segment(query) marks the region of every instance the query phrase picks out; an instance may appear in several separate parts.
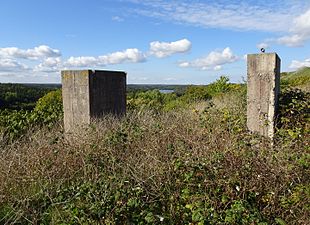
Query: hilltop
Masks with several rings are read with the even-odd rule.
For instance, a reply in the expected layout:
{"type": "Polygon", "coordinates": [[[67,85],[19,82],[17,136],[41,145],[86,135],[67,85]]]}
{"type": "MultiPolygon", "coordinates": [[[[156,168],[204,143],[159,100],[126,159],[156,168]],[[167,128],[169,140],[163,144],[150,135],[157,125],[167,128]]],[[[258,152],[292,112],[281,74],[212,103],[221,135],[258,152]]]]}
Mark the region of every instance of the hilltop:
{"type": "Polygon", "coordinates": [[[246,84],[231,84],[226,76],[208,85],[187,87],[184,92],[164,94],[157,90],[134,91],[128,94],[127,115],[121,119],[107,115],[70,138],[64,135],[63,130],[61,90],[49,92],[37,101],[32,111],[4,109],[0,114],[0,185],[0,224],[199,224],[309,224],[310,181],[309,144],[310,135],[309,128],[310,93],[292,88],[297,87],[309,88],[309,68],[295,72],[283,74],[277,132],[273,144],[269,140],[248,132],[246,125],[246,84]]]}
{"type": "Polygon", "coordinates": [[[310,69],[309,67],[305,67],[301,69],[293,72],[285,72],[281,73],[281,83],[285,88],[286,86],[298,88],[309,92],[310,90],[310,69]]]}

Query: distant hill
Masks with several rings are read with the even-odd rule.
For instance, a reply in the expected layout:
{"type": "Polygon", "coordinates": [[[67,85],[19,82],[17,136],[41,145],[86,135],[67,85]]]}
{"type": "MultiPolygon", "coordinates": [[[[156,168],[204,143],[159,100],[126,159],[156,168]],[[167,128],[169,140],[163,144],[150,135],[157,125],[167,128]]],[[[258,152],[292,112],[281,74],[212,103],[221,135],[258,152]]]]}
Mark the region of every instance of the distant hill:
{"type": "Polygon", "coordinates": [[[281,73],[281,85],[284,86],[295,87],[308,91],[310,91],[310,69],[309,67],[305,67],[303,68],[293,72],[285,72],[281,73]]]}
{"type": "MultiPolygon", "coordinates": [[[[281,86],[284,87],[294,87],[302,89],[308,91],[310,91],[310,67],[304,67],[304,68],[291,72],[282,72],[281,75],[281,86]]],[[[171,90],[183,92],[187,87],[192,85],[179,85],[159,84],[127,84],[127,91],[144,91],[157,89],[162,90],[171,90]]],[[[32,87],[46,89],[52,89],[61,88],[61,84],[59,83],[52,84],[28,83],[24,83],[23,85],[28,87],[32,87]]],[[[202,86],[207,86],[207,84],[205,85],[199,85],[202,86]]]]}
{"type": "Polygon", "coordinates": [[[24,86],[30,87],[43,88],[50,89],[54,89],[61,88],[61,84],[59,83],[23,83],[24,86]]]}

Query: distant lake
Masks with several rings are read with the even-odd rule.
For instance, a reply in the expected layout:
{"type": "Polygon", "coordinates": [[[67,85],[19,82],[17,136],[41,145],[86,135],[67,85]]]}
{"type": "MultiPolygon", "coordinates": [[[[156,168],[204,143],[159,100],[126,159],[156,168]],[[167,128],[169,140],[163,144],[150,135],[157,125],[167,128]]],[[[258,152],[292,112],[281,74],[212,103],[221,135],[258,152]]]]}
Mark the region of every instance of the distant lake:
{"type": "Polygon", "coordinates": [[[161,91],[159,92],[165,94],[172,93],[175,91],[173,90],[167,90],[163,89],[158,91],[161,91]]]}

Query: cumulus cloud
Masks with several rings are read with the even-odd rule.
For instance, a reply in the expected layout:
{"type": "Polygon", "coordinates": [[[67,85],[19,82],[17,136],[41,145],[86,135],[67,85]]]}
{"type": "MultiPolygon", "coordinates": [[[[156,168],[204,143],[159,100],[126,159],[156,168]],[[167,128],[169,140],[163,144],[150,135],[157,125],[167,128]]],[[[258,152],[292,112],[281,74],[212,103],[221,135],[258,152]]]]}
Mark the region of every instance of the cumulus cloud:
{"type": "Polygon", "coordinates": [[[310,67],[310,57],[309,59],[305,59],[304,61],[293,60],[290,65],[289,68],[292,69],[296,69],[294,70],[299,69],[305,67],[310,67]]]}
{"type": "Polygon", "coordinates": [[[60,71],[62,67],[63,67],[62,62],[60,57],[56,57],[58,58],[48,58],[44,59],[44,61],[38,65],[35,66],[33,70],[37,72],[48,72],[48,73],[52,72],[56,72],[60,71]]]}
{"type": "Polygon", "coordinates": [[[0,57],[0,71],[7,71],[5,72],[10,71],[17,71],[28,70],[28,67],[25,65],[12,59],[1,59],[0,57]]]}
{"type": "Polygon", "coordinates": [[[138,50],[134,48],[116,52],[109,54],[96,57],[91,56],[71,57],[64,61],[60,58],[61,54],[59,50],[50,48],[46,45],[42,45],[31,49],[21,49],[14,47],[0,48],[0,72],[4,73],[5,72],[25,72],[31,72],[35,74],[49,74],[58,72],[63,69],[69,68],[80,67],[88,67],[103,66],[115,64],[128,63],[137,63],[142,62],[146,60],[145,54],[138,50]],[[37,62],[37,65],[33,66],[33,62],[37,62]],[[31,60],[31,63],[26,63],[27,60],[31,60]],[[23,62],[27,64],[21,63],[23,62]]]}
{"type": "Polygon", "coordinates": [[[71,57],[65,62],[65,66],[72,67],[103,66],[116,64],[127,63],[136,63],[143,62],[147,59],[146,58],[145,54],[135,48],[131,49],[127,49],[123,51],[116,52],[109,54],[96,57],[91,56],[71,57]]]}
{"type": "Polygon", "coordinates": [[[10,47],[0,48],[0,72],[4,73],[10,72],[11,74],[16,73],[21,73],[26,74],[40,72],[53,72],[58,71],[58,68],[61,62],[60,61],[61,52],[46,45],[41,45],[36,47],[28,49],[22,49],[15,47],[10,47]],[[37,62],[41,64],[34,66],[31,65],[34,63],[28,64],[26,60],[30,60],[33,62],[37,62]],[[59,64],[56,67],[56,63],[59,64]]]}
{"type": "Polygon", "coordinates": [[[159,58],[163,58],[178,53],[184,53],[188,52],[191,48],[191,43],[190,41],[186,39],[182,39],[174,42],[163,42],[155,41],[150,43],[150,54],[155,56],[159,58]]]}
{"type": "Polygon", "coordinates": [[[88,56],[83,56],[79,57],[70,57],[65,63],[66,66],[77,67],[95,66],[99,64],[99,59],[94,57],[88,56]]]}
{"type": "Polygon", "coordinates": [[[126,62],[136,63],[140,62],[144,62],[146,59],[146,57],[144,53],[135,48],[131,49],[128,49],[124,51],[120,52],[117,52],[102,56],[99,56],[100,61],[107,65],[110,64],[118,64],[126,62]]]}
{"type": "Polygon", "coordinates": [[[209,53],[206,57],[199,58],[191,62],[182,62],[178,65],[181,67],[189,67],[198,68],[204,70],[212,70],[210,69],[216,70],[220,70],[224,64],[232,63],[238,60],[238,56],[234,55],[229,46],[222,51],[213,51],[209,53]]]}
{"type": "Polygon", "coordinates": [[[61,52],[60,51],[56,49],[52,49],[52,48],[46,45],[42,45],[31,49],[20,49],[16,47],[14,47],[0,48],[0,57],[5,58],[12,58],[31,59],[36,59],[52,57],[57,57],[61,56],[61,52]]]}

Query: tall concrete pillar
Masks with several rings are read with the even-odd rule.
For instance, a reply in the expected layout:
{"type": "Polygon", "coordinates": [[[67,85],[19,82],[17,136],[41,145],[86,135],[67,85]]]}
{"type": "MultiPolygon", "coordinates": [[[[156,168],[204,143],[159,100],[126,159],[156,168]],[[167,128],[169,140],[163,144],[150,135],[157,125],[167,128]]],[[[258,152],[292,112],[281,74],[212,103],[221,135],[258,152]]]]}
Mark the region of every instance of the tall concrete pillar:
{"type": "Polygon", "coordinates": [[[66,71],[62,71],[62,92],[63,98],[64,120],[64,126],[65,132],[72,132],[76,128],[82,125],[89,124],[93,118],[97,118],[105,114],[121,115],[126,113],[126,73],[124,72],[109,71],[75,70],[70,70],[66,71]]]}
{"type": "Polygon", "coordinates": [[[277,115],[278,107],[278,102],[280,90],[280,66],[281,62],[280,59],[276,53],[264,53],[260,54],[251,54],[247,55],[247,77],[248,81],[247,90],[247,128],[251,131],[272,139],[274,137],[275,129],[275,120],[277,115]]]}

